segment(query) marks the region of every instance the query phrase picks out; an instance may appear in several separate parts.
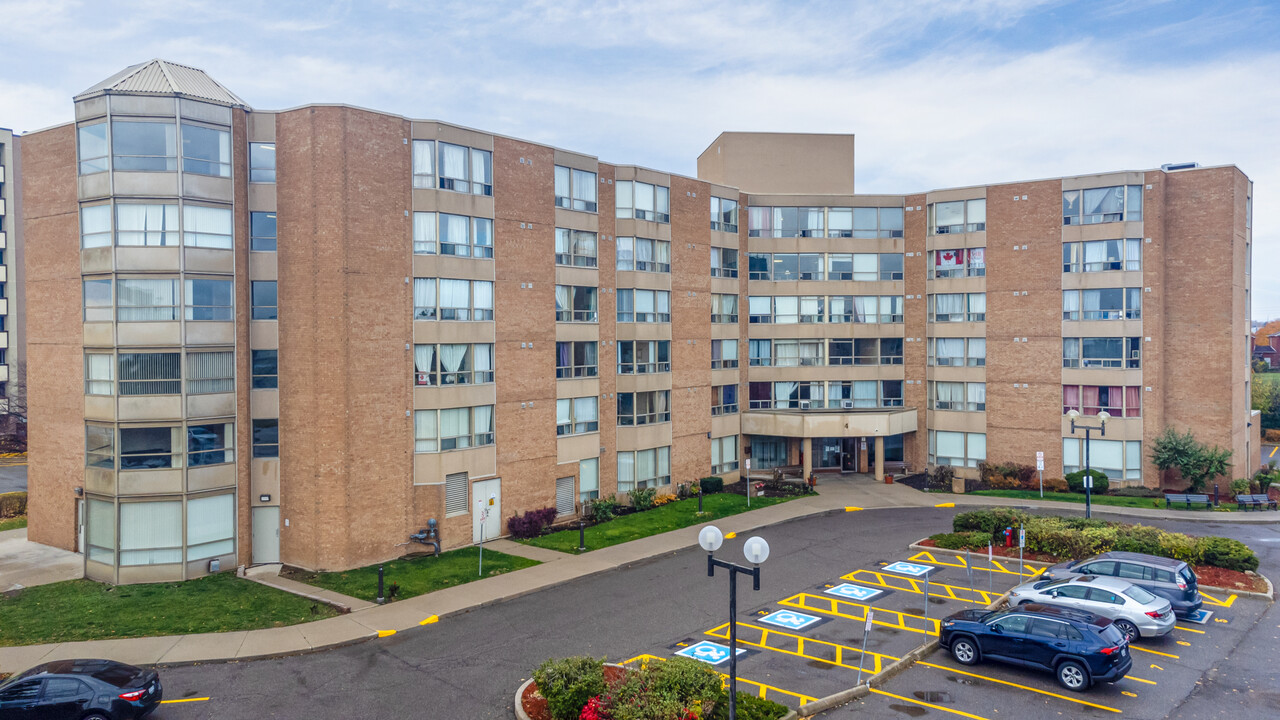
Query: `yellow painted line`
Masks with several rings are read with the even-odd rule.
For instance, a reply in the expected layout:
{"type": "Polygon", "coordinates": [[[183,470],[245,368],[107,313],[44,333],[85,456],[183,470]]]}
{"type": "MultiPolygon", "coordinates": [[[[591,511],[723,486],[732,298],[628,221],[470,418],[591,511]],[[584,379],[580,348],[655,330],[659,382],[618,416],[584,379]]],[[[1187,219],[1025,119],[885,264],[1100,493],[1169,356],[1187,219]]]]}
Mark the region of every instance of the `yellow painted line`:
{"type": "MultiPolygon", "coordinates": [[[[738,676],[738,683],[744,683],[758,687],[757,696],[766,700],[769,693],[780,694],[795,698],[801,704],[815,702],[817,698],[790,691],[738,676]]],[[[619,663],[623,665],[630,665],[638,660],[642,666],[650,662],[664,662],[665,658],[649,654],[642,654],[619,663]]],[[[726,687],[728,683],[728,674],[719,673],[726,687]]]]}
{"type": "MultiPolygon", "coordinates": [[[[948,567],[963,568],[968,568],[963,555],[952,556],[944,554],[940,558],[927,551],[922,551],[908,558],[909,561],[924,561],[948,567]]],[[[991,563],[993,567],[972,566],[973,571],[980,571],[1009,574],[1027,578],[1033,578],[1043,573],[1045,568],[1025,568],[1034,570],[1029,573],[1025,572],[1021,574],[1017,571],[1007,569],[997,561],[993,559],[991,563]]],[[[983,554],[979,559],[985,559],[983,554]]]]}
{"type": "Polygon", "coordinates": [[[805,593],[800,593],[778,602],[779,605],[791,607],[821,614],[830,615],[861,622],[865,621],[868,609],[874,609],[873,624],[890,628],[934,636],[938,635],[940,620],[896,611],[875,608],[868,605],[830,596],[805,593]],[[921,622],[915,623],[926,627],[912,627],[908,622],[908,618],[921,622]]]}
{"type": "MultiPolygon", "coordinates": [[[[900,659],[894,656],[868,651],[864,653],[858,648],[806,637],[772,629],[738,622],[737,643],[793,656],[800,657],[854,670],[858,669],[858,663],[853,661],[860,655],[864,655],[872,661],[870,667],[864,667],[865,671],[872,675],[879,673],[884,665],[900,659]],[[834,659],[804,652],[806,646],[826,649],[834,655],[834,659]],[[785,644],[794,645],[795,650],[788,647],[777,647],[769,644],[769,638],[782,638],[785,644]],[[852,654],[852,658],[845,657],[852,654]]],[[[703,633],[710,636],[727,640],[729,624],[726,623],[703,633]]]]}
{"type": "Polygon", "coordinates": [[[951,508],[955,507],[955,503],[950,502],[948,503],[941,503],[934,506],[936,508],[951,508]]]}
{"type": "Polygon", "coordinates": [[[1084,700],[1034,688],[950,667],[922,661],[918,661],[916,665],[928,667],[981,679],[1047,696],[1052,697],[1087,706],[1118,713],[1123,712],[1116,708],[1089,702],[1084,700]]]}
{"type": "Polygon", "coordinates": [[[846,512],[850,512],[859,511],[863,509],[864,508],[852,506],[846,506],[845,509],[846,512]]]}
{"type": "Polygon", "coordinates": [[[1279,450],[1280,450],[1280,446],[1275,446],[1277,447],[1273,447],[1271,452],[1268,456],[1269,458],[1274,457],[1278,449],[1279,450]]]}
{"type": "Polygon", "coordinates": [[[1231,594],[1228,598],[1224,600],[1216,598],[1200,590],[1199,593],[1205,600],[1205,604],[1223,607],[1231,607],[1237,597],[1235,594],[1231,594]]]}
{"type": "Polygon", "coordinates": [[[1155,664],[1150,664],[1149,668],[1154,669],[1155,669],[1163,671],[1162,667],[1155,664]]]}
{"type": "Polygon", "coordinates": [[[178,703],[201,702],[210,700],[210,697],[201,697],[197,698],[189,698],[165,700],[160,701],[160,704],[174,704],[178,703]]]}
{"type": "Polygon", "coordinates": [[[1190,628],[1175,625],[1175,629],[1193,633],[1200,634],[1206,634],[1207,631],[1190,628]]]}
{"type": "Polygon", "coordinates": [[[736,537],[736,532],[730,532],[725,534],[724,533],[724,538],[727,539],[732,539],[736,537]]]}
{"type": "Polygon", "coordinates": [[[1189,647],[1192,643],[1185,641],[1180,640],[1176,641],[1176,643],[1181,646],[1185,646],[1189,647]]]}
{"type": "MultiPolygon", "coordinates": [[[[842,576],[841,579],[868,585],[888,588],[916,594],[924,594],[924,581],[916,578],[893,575],[871,570],[859,569],[842,576]]],[[[1001,593],[990,592],[963,586],[956,586],[930,582],[929,587],[929,596],[984,605],[988,605],[1001,596],[1001,593]]]]}
{"type": "Polygon", "coordinates": [[[1141,683],[1152,685],[1157,685],[1158,683],[1154,681],[1149,680],[1140,678],[1130,675],[1126,675],[1124,679],[1129,679],[1141,683]]]}
{"type": "Polygon", "coordinates": [[[421,625],[425,625],[437,623],[439,621],[439,617],[436,615],[432,615],[418,623],[421,625]]]}
{"type": "Polygon", "coordinates": [[[1170,658],[1175,659],[1180,659],[1180,656],[1175,654],[1166,653],[1135,646],[1130,643],[1130,649],[1133,650],[1170,658]]]}
{"type": "Polygon", "coordinates": [[[1128,691],[1121,691],[1123,695],[1135,698],[1139,696],[1135,693],[1128,691]]]}
{"type": "Polygon", "coordinates": [[[869,688],[871,693],[896,699],[902,701],[958,715],[976,720],[988,720],[987,718],[962,711],[948,708],[886,692],[875,688],[869,688]]]}
{"type": "Polygon", "coordinates": [[[378,637],[381,638],[390,636],[396,634],[397,631],[393,629],[394,630],[378,630],[378,637]]]}

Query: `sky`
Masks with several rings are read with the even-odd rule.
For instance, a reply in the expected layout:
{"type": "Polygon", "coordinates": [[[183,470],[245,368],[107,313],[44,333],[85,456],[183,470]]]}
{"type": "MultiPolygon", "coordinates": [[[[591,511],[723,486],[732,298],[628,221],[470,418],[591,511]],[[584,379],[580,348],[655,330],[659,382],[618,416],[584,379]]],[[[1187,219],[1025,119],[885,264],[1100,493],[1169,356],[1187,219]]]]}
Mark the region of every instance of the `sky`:
{"type": "Polygon", "coordinates": [[[1,0],[0,126],[28,132],[71,120],[71,97],[128,65],[157,57],[202,68],[256,109],[282,109],[308,103],[339,102],[425,119],[437,119],[595,155],[604,160],[696,176],[696,157],[723,130],[856,133],[856,191],[888,194],[1128,169],[1151,169],[1172,161],[1238,165],[1254,182],[1253,318],[1280,319],[1280,41],[1280,3],[1254,0],[1064,2],[1049,0],[703,0],[589,1],[583,0],[469,0],[326,2],[203,0],[1,0]]]}

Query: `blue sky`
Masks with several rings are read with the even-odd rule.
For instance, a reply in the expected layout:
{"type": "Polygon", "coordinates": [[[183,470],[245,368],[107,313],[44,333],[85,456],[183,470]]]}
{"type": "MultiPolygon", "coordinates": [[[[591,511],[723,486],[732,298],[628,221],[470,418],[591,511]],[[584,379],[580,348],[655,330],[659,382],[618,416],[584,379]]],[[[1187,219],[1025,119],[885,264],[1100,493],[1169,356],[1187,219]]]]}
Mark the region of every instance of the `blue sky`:
{"type": "Polygon", "coordinates": [[[517,2],[312,2],[0,0],[6,35],[0,54],[0,126],[29,131],[70,120],[70,97],[127,65],[157,56],[203,68],[258,109],[276,109],[314,102],[342,102],[422,118],[435,118],[597,155],[603,159],[694,175],[696,157],[722,129],[857,133],[858,192],[890,193],[1123,169],[1147,169],[1175,161],[1239,165],[1255,182],[1254,318],[1280,318],[1280,193],[1280,4],[1263,2],[932,0],[873,2],[731,0],[612,2],[526,0],[517,2]]]}

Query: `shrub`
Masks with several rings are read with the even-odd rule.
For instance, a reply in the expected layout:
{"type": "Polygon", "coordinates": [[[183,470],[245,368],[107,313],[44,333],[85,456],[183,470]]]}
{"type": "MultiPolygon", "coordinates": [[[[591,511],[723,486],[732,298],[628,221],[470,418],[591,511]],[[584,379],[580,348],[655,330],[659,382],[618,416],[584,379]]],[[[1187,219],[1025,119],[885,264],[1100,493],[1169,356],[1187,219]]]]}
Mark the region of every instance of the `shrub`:
{"type": "Polygon", "coordinates": [[[1233,495],[1249,494],[1250,486],[1250,482],[1248,479],[1241,478],[1230,481],[1230,489],[1233,495]]]}
{"type": "Polygon", "coordinates": [[[584,656],[577,656],[561,659],[547,659],[532,673],[539,692],[547,700],[550,713],[555,720],[578,720],[582,710],[594,696],[602,694],[606,689],[602,660],[584,656]]]}
{"type": "Polygon", "coordinates": [[[655,506],[656,488],[639,488],[630,492],[630,499],[631,503],[638,511],[642,511],[651,509],[655,506]]]}
{"type": "Polygon", "coordinates": [[[557,512],[553,506],[541,509],[531,510],[522,515],[517,514],[509,518],[507,525],[509,533],[516,538],[525,539],[539,536],[556,518],[557,512]]]}
{"type": "Polygon", "coordinates": [[[993,475],[987,483],[990,489],[999,490],[1011,490],[1022,489],[1022,485],[1017,478],[1003,475],[993,475]]]}
{"type": "Polygon", "coordinates": [[[1220,537],[1202,537],[1197,539],[1196,544],[1201,563],[1243,572],[1248,571],[1256,571],[1259,565],[1259,560],[1252,550],[1245,544],[1232,539],[1220,537]]]}
{"type": "MultiPolygon", "coordinates": [[[[1067,474],[1065,478],[1067,484],[1070,492],[1083,494],[1085,492],[1084,483],[1085,470],[1080,470],[1075,472],[1067,474]]],[[[1109,481],[1104,472],[1094,469],[1088,471],[1093,478],[1093,485],[1092,492],[1095,494],[1103,494],[1107,492],[1109,487],[1109,481]]]]}
{"type": "Polygon", "coordinates": [[[1067,482],[1061,478],[1046,478],[1043,482],[1043,487],[1046,492],[1067,492],[1069,488],[1067,482]]]}
{"type": "Polygon", "coordinates": [[[676,494],[665,494],[663,495],[659,495],[654,498],[653,504],[655,507],[664,505],[677,500],[676,494]]]}
{"type": "Polygon", "coordinates": [[[28,495],[26,491],[0,494],[0,518],[18,517],[27,514],[27,501],[28,495]]]}
{"type": "Polygon", "coordinates": [[[584,514],[589,521],[598,524],[612,520],[616,515],[620,504],[614,495],[610,495],[604,498],[598,498],[592,501],[588,509],[584,514]]]}
{"type": "Polygon", "coordinates": [[[719,477],[706,477],[699,480],[699,486],[701,487],[703,494],[713,494],[723,492],[724,483],[723,479],[719,477]]]}
{"type": "MultiPolygon", "coordinates": [[[[744,692],[739,692],[736,699],[736,715],[739,720],[777,720],[788,713],[788,708],[775,702],[754,696],[744,692]]],[[[727,720],[728,716],[727,692],[726,699],[722,702],[717,704],[711,716],[711,720],[727,720]]]]}
{"type": "Polygon", "coordinates": [[[952,488],[952,481],[954,477],[954,469],[948,465],[939,465],[927,471],[926,480],[926,486],[929,491],[938,492],[951,492],[952,488]]]}
{"type": "Polygon", "coordinates": [[[1162,531],[1157,528],[1140,525],[1122,525],[1119,529],[1113,549],[1117,551],[1131,552],[1154,555],[1159,555],[1161,549],[1160,538],[1162,531]]]}
{"type": "Polygon", "coordinates": [[[953,550],[970,549],[985,549],[992,538],[989,534],[977,531],[969,532],[947,533],[936,534],[930,537],[936,546],[940,548],[953,550]]]}
{"type": "Polygon", "coordinates": [[[695,702],[710,705],[718,702],[723,698],[727,702],[722,686],[722,678],[712,667],[700,661],[681,657],[674,657],[664,662],[649,665],[646,670],[651,689],[655,692],[673,696],[686,707],[695,702]]]}
{"type": "Polygon", "coordinates": [[[953,517],[953,532],[980,531],[993,537],[998,533],[1002,533],[1006,527],[1015,526],[1026,521],[1030,516],[1023,511],[1011,508],[992,508],[961,513],[953,517]]]}

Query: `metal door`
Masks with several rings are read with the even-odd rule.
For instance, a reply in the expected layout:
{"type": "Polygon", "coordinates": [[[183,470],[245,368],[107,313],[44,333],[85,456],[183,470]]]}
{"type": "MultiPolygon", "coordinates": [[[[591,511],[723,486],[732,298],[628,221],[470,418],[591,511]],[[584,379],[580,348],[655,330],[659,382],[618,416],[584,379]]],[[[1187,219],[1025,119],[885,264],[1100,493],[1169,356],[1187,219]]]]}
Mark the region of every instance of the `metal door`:
{"type": "Polygon", "coordinates": [[[280,538],[280,507],[256,507],[252,509],[252,564],[276,563],[280,562],[279,550],[280,538]]]}
{"type": "Polygon", "coordinates": [[[501,508],[501,490],[499,477],[491,479],[474,482],[472,488],[473,542],[481,542],[483,529],[483,540],[497,539],[502,533],[503,526],[501,508]]]}

